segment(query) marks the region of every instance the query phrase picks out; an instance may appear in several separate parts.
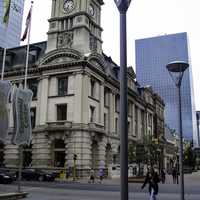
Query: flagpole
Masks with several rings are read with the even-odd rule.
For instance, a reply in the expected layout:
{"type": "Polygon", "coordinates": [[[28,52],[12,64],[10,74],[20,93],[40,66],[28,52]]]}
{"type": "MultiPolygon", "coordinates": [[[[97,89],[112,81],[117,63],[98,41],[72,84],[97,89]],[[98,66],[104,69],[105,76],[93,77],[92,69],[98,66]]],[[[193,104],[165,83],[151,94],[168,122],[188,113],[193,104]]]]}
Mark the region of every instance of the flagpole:
{"type": "MultiPolygon", "coordinates": [[[[30,24],[28,28],[28,34],[27,49],[26,59],[25,72],[25,78],[24,89],[28,88],[27,87],[27,82],[28,66],[29,54],[30,40],[31,24],[32,19],[32,15],[31,13],[30,20],[30,24]]],[[[23,192],[21,190],[21,177],[23,162],[23,144],[22,144],[20,145],[19,146],[19,167],[18,171],[19,169],[18,178],[18,191],[19,193],[23,192]]],[[[33,1],[31,1],[31,2],[31,6],[30,10],[32,13],[33,1]]]]}
{"type": "MultiPolygon", "coordinates": [[[[26,90],[27,86],[27,81],[28,67],[29,55],[30,41],[30,37],[31,27],[32,15],[31,13],[30,20],[30,25],[28,29],[28,34],[27,49],[26,59],[25,72],[25,82],[24,87],[26,90]]],[[[31,3],[31,11],[32,13],[33,2],[32,0],[31,3]]]]}
{"type": "MultiPolygon", "coordinates": [[[[5,67],[6,53],[7,50],[5,46],[3,53],[3,58],[2,69],[1,76],[1,80],[3,80],[4,76],[5,67]]],[[[5,40],[6,40],[6,39],[5,38],[5,40]]]]}

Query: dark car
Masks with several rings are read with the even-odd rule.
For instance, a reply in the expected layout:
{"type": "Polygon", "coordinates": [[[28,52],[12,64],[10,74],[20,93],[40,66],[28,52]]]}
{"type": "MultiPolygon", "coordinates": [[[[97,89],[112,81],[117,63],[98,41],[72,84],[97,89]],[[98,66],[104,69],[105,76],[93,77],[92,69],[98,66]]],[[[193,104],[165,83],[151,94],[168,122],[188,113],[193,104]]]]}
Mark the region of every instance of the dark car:
{"type": "Polygon", "coordinates": [[[15,172],[10,170],[6,168],[0,168],[0,174],[10,177],[12,180],[12,181],[16,181],[16,173],[15,172]]]}
{"type": "Polygon", "coordinates": [[[0,172],[0,184],[8,184],[13,182],[13,179],[11,175],[10,177],[10,175],[3,172],[0,172]]]}
{"type": "MultiPolygon", "coordinates": [[[[55,179],[55,175],[52,173],[48,173],[42,170],[36,169],[23,169],[21,174],[22,180],[33,181],[54,181],[55,179]]],[[[18,177],[18,173],[17,171],[17,175],[18,177]]]]}

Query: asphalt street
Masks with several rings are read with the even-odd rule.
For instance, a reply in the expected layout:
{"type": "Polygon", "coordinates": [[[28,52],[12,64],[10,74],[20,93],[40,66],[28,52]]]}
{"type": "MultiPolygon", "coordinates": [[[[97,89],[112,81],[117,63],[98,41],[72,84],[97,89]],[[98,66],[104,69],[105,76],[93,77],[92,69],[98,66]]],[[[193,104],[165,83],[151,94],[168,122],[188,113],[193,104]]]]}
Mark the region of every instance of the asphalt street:
{"type": "MultiPolygon", "coordinates": [[[[91,190],[91,188],[88,188],[88,190],[84,189],[85,190],[79,189],[68,189],[68,187],[64,188],[65,187],[59,188],[60,187],[51,188],[53,187],[35,186],[23,186],[23,191],[30,193],[26,199],[29,200],[120,200],[120,192],[118,191],[112,191],[96,190],[91,190]]],[[[179,194],[177,189],[176,193],[172,192],[161,192],[158,196],[157,200],[179,200],[180,198],[179,194]]],[[[148,193],[146,192],[136,192],[130,191],[129,195],[129,199],[132,200],[148,200],[149,198],[148,193]]],[[[12,192],[16,191],[16,185],[1,185],[0,190],[5,192],[7,191],[12,192]]],[[[199,194],[186,194],[185,199],[186,200],[200,200],[200,192],[199,190],[199,194]]],[[[102,190],[105,187],[101,187],[102,190]]]]}

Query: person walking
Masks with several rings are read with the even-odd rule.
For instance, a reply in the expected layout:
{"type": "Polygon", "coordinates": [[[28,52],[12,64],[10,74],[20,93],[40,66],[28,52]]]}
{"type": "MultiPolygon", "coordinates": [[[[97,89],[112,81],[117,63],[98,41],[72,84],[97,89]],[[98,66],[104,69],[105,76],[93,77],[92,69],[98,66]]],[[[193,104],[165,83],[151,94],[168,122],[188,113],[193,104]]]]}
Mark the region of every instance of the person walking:
{"type": "Polygon", "coordinates": [[[104,174],[104,171],[101,167],[99,170],[99,176],[100,182],[98,183],[102,183],[104,174]]]}
{"type": "Polygon", "coordinates": [[[161,180],[163,184],[165,183],[166,175],[164,169],[161,169],[161,180]]]}
{"type": "Polygon", "coordinates": [[[179,184],[177,182],[177,175],[178,177],[177,171],[175,167],[173,167],[172,172],[173,184],[177,184],[175,183],[179,184]]]}
{"type": "Polygon", "coordinates": [[[91,169],[90,172],[89,183],[94,183],[95,181],[95,174],[94,176],[95,173],[93,169],[91,169]]]}
{"type": "Polygon", "coordinates": [[[152,168],[151,170],[147,172],[144,183],[143,184],[141,187],[142,190],[147,184],[149,184],[149,188],[150,200],[156,200],[156,197],[158,193],[159,189],[158,184],[160,180],[159,179],[158,173],[152,168]]]}

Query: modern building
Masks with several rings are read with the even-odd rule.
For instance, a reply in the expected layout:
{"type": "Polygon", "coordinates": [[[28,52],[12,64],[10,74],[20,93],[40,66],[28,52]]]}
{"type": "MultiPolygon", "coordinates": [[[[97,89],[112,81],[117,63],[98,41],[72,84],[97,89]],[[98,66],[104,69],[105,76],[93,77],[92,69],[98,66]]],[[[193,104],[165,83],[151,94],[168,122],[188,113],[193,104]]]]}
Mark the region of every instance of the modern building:
{"type": "MultiPolygon", "coordinates": [[[[109,57],[102,52],[102,44],[101,35],[102,29],[100,23],[102,0],[96,0],[90,1],[84,0],[70,1],[70,6],[67,6],[68,1],[52,1],[52,13],[49,21],[48,42],[42,42],[30,45],[28,77],[28,86],[33,92],[33,97],[31,107],[31,113],[33,132],[33,136],[31,145],[24,148],[24,166],[31,166],[35,168],[52,169],[70,169],[74,164],[74,158],[76,158],[77,173],[81,176],[87,176],[91,168],[97,170],[100,166],[108,169],[111,164],[115,164],[119,162],[119,151],[120,147],[119,134],[119,66],[109,57]]],[[[144,136],[148,135],[157,138],[163,137],[164,133],[164,101],[149,87],[139,87],[135,79],[136,77],[133,69],[129,66],[128,71],[128,124],[129,144],[134,144],[143,141],[144,136]]],[[[6,60],[5,78],[11,81],[15,87],[24,82],[24,61],[26,53],[26,46],[8,49],[6,60]]],[[[2,164],[8,167],[17,167],[18,161],[18,147],[11,144],[10,139],[13,129],[12,110],[10,106],[10,132],[7,143],[1,146],[1,152],[5,153],[1,160],[2,164]]]]}
{"type": "Polygon", "coordinates": [[[155,37],[136,40],[135,44],[136,52],[136,67],[137,81],[142,85],[151,85],[156,92],[162,97],[165,103],[165,123],[172,129],[178,130],[178,102],[177,91],[175,85],[172,80],[165,66],[170,62],[175,61],[184,61],[189,63],[190,67],[185,71],[181,86],[182,108],[183,135],[186,139],[193,140],[195,146],[198,146],[196,116],[195,110],[193,89],[192,68],[190,61],[189,52],[189,43],[187,33],[179,33],[175,34],[167,35],[155,37]]]}
{"type": "Polygon", "coordinates": [[[11,0],[11,4],[9,22],[7,27],[3,22],[4,9],[5,9],[3,0],[1,0],[0,3],[0,20],[1,18],[0,25],[0,47],[4,48],[5,47],[9,48],[18,46],[20,45],[20,41],[22,25],[23,16],[24,4],[24,0],[11,0]]]}

